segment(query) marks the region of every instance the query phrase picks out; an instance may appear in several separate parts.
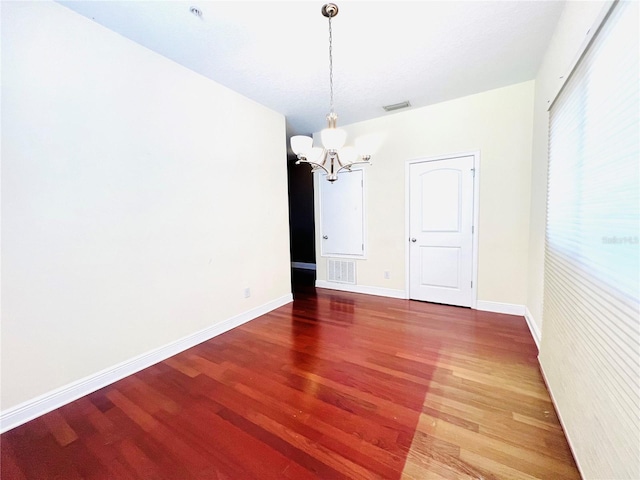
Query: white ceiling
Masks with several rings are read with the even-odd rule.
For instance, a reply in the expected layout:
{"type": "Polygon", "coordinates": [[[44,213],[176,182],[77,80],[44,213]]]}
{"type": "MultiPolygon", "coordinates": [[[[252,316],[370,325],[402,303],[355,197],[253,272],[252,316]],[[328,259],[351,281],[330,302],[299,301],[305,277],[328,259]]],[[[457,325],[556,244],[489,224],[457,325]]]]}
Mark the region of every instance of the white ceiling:
{"type": "MultiPolygon", "coordinates": [[[[533,79],[563,7],[564,1],[340,1],[338,15],[333,21],[335,108],[340,125],[386,115],[381,106],[409,100],[414,108],[533,79]]],[[[290,133],[310,133],[324,128],[329,105],[328,54],[328,20],[319,13],[324,1],[190,1],[59,1],[63,5],[160,54],[285,115],[290,133]],[[189,13],[192,5],[203,11],[201,18],[189,13]]]]}

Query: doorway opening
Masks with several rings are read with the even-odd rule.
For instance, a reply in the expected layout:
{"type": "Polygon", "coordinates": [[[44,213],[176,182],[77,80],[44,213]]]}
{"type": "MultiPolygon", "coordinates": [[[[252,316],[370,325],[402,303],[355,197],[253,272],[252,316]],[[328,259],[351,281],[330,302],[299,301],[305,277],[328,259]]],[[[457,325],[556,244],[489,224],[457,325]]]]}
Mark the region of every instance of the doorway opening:
{"type": "Polygon", "coordinates": [[[300,291],[307,291],[315,288],[316,272],[314,208],[314,197],[313,176],[307,166],[301,165],[295,165],[296,157],[290,152],[287,161],[289,220],[290,250],[291,260],[291,284],[293,295],[300,291]]]}

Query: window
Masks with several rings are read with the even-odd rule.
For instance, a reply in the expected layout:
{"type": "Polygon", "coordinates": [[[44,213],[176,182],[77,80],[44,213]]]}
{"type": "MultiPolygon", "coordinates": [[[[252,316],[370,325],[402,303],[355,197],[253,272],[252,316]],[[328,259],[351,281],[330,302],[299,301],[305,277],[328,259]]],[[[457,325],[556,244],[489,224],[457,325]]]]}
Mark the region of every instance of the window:
{"type": "Polygon", "coordinates": [[[640,475],[638,445],[640,438],[640,331],[639,292],[640,263],[639,128],[638,3],[628,1],[615,4],[606,20],[572,73],[550,110],[549,164],[545,272],[544,314],[540,360],[569,437],[585,476],[595,478],[636,478],[640,475]]]}

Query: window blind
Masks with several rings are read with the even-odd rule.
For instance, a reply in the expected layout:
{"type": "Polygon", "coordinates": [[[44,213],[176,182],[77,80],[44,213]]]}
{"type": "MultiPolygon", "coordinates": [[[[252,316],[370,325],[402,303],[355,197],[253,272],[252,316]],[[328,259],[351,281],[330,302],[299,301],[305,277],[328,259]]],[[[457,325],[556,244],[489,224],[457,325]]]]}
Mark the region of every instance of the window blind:
{"type": "Polygon", "coordinates": [[[640,324],[639,291],[640,264],[639,125],[638,3],[627,1],[615,4],[550,109],[549,160],[543,323],[540,363],[584,478],[640,479],[640,324]]]}

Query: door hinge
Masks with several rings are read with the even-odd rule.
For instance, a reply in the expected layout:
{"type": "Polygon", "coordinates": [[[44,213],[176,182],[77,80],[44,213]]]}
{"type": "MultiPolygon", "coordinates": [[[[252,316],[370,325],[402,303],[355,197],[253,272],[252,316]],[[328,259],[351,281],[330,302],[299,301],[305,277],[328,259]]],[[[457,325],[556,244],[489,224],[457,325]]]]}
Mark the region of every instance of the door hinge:
{"type": "Polygon", "coordinates": [[[362,242],[361,246],[363,252],[364,250],[364,244],[362,242]]]}
{"type": "Polygon", "coordinates": [[[474,176],[475,178],[475,170],[476,172],[475,168],[472,168],[471,170],[473,178],[474,176]]]}
{"type": "Polygon", "coordinates": [[[473,236],[475,229],[474,231],[474,227],[472,224],[472,234],[473,236]]]}
{"type": "Polygon", "coordinates": [[[469,282],[471,283],[471,288],[473,288],[473,281],[469,282]]]}

